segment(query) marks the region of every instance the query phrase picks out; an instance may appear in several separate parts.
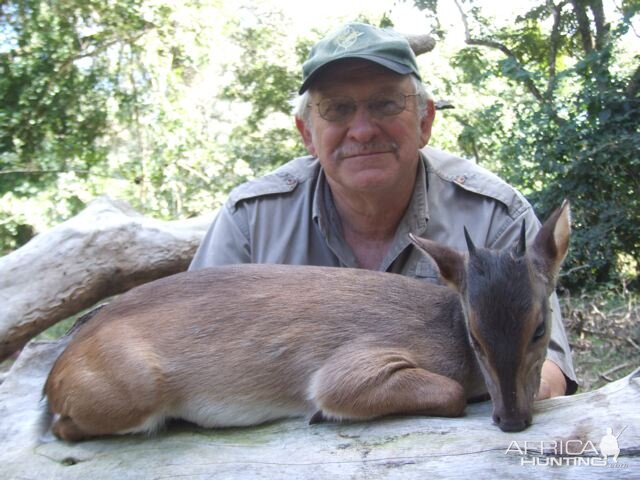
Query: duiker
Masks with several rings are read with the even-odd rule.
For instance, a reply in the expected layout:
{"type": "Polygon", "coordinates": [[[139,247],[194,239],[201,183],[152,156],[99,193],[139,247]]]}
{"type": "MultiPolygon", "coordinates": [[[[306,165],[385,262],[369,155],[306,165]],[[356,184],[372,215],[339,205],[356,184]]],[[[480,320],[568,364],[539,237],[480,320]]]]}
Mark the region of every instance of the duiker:
{"type": "Polygon", "coordinates": [[[393,414],[461,416],[468,399],[490,392],[494,407],[494,421],[505,431],[520,431],[531,423],[532,406],[550,334],[549,298],[569,241],[569,207],[566,202],[546,221],[531,246],[525,248],[524,229],[519,243],[512,248],[494,251],[474,247],[468,238],[468,256],[426,239],[411,237],[415,245],[436,262],[449,287],[435,285],[393,274],[351,269],[265,265],[237,265],[182,273],[137,287],[108,304],[79,329],[52,368],[44,388],[54,435],[71,442],[99,435],[154,431],[168,419],[181,418],[205,427],[246,426],[284,417],[308,416],[312,419],[366,419],[393,414]]]}

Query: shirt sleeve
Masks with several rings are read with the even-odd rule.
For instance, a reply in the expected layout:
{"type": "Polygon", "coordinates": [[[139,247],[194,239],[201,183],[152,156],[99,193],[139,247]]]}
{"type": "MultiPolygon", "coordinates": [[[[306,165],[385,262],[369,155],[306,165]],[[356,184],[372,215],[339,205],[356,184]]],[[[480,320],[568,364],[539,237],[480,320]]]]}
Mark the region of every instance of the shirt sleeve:
{"type": "Polygon", "coordinates": [[[251,263],[251,251],[249,239],[249,232],[246,221],[242,220],[243,211],[239,209],[232,210],[228,203],[221,208],[200,245],[188,269],[195,270],[213,266],[244,263],[251,263]]]}
{"type": "Polygon", "coordinates": [[[563,323],[560,304],[556,292],[550,298],[550,302],[552,318],[552,324],[551,337],[547,352],[547,359],[552,360],[564,373],[567,384],[566,394],[569,395],[575,393],[578,387],[577,379],[575,374],[567,335],[563,323]]]}

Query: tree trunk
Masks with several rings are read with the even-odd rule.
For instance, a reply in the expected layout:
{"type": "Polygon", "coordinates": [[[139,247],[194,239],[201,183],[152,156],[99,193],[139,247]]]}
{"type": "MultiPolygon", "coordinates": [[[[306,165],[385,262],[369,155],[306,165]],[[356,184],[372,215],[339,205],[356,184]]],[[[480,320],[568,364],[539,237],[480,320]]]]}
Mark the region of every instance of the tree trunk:
{"type": "Polygon", "coordinates": [[[36,237],[19,249],[0,259],[0,361],[22,347],[33,337],[50,326],[93,305],[104,298],[123,292],[139,284],[185,270],[212,219],[212,215],[181,221],[162,221],[141,216],[126,203],[103,197],[93,202],[77,216],[36,237]]]}

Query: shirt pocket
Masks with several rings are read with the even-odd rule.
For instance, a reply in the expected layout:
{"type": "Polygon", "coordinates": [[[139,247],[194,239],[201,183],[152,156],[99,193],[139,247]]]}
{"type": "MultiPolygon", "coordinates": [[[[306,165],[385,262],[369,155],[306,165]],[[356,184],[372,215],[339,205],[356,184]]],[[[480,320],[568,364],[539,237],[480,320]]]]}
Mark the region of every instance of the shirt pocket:
{"type": "Polygon", "coordinates": [[[415,276],[418,279],[426,281],[437,284],[443,284],[440,275],[439,270],[435,262],[430,259],[425,257],[419,261],[416,265],[415,276]]]}

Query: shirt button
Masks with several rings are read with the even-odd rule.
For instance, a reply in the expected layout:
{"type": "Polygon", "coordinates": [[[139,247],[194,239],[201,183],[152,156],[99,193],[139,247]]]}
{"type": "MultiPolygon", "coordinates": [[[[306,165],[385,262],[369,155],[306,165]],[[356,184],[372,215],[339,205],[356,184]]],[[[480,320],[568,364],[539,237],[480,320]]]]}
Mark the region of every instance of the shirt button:
{"type": "Polygon", "coordinates": [[[462,175],[460,175],[455,178],[455,182],[460,184],[464,184],[466,180],[466,176],[462,175]]]}

